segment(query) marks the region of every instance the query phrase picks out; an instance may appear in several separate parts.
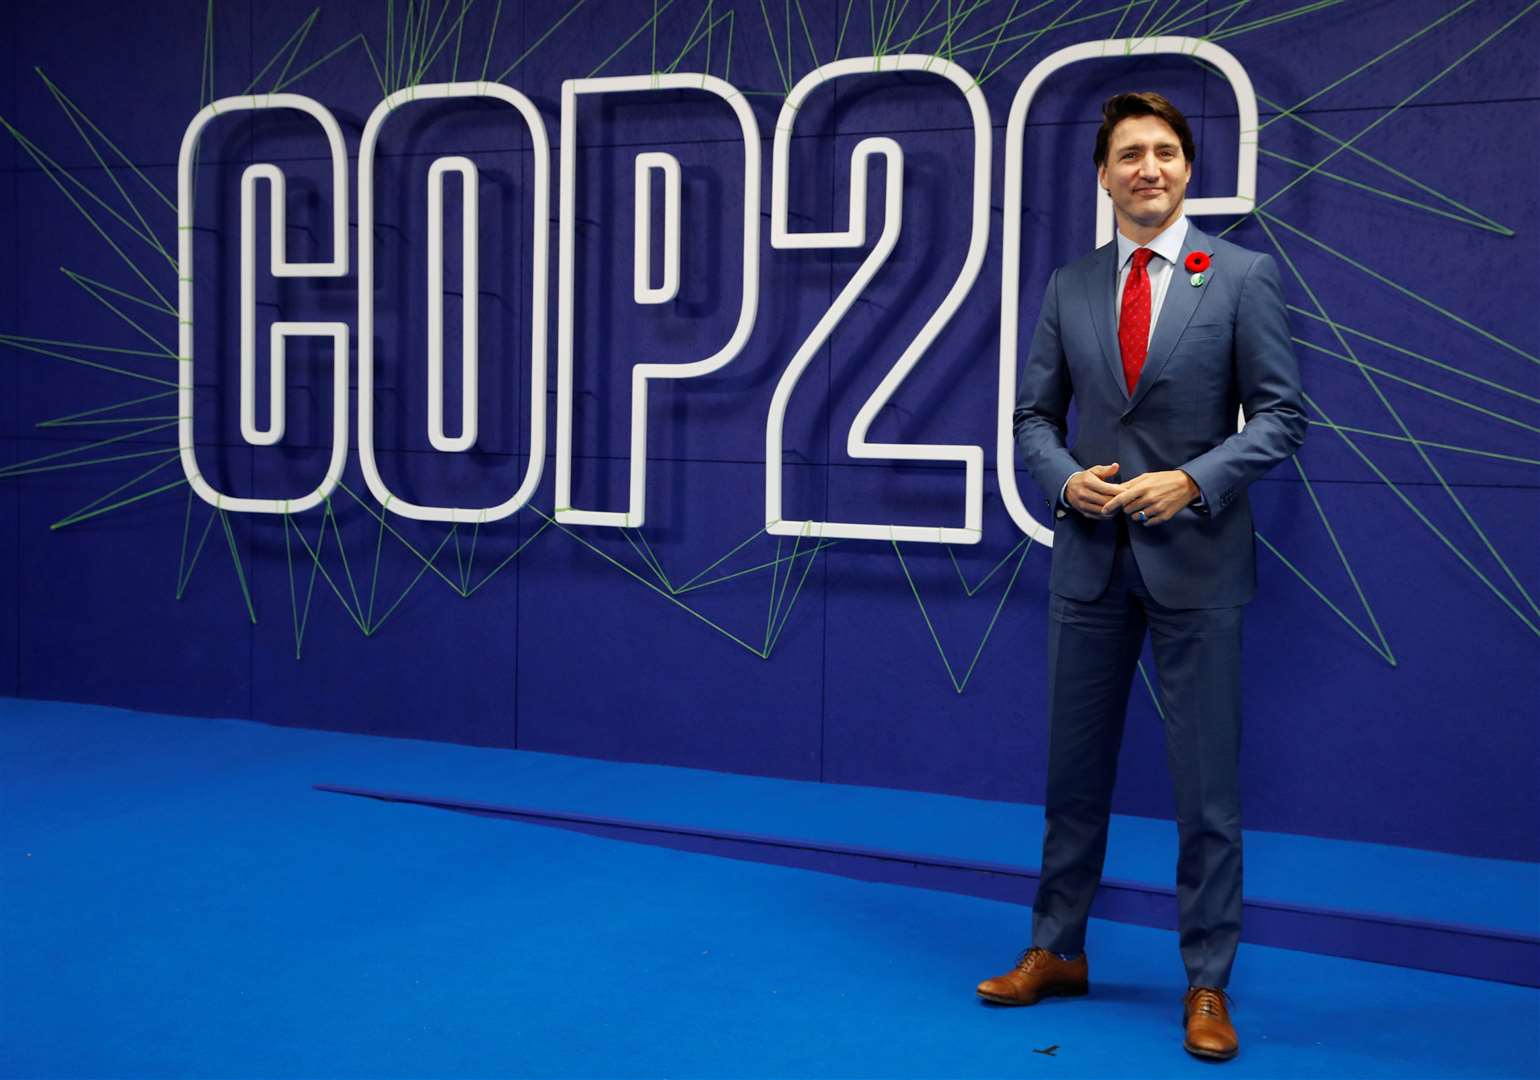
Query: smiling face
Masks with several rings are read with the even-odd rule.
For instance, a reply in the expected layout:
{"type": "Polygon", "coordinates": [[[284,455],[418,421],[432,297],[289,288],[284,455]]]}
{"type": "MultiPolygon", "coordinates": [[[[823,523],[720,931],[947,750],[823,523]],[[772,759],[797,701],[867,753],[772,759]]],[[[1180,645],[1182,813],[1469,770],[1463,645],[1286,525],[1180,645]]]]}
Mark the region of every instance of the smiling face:
{"type": "Polygon", "coordinates": [[[1153,238],[1180,216],[1192,165],[1186,158],[1178,135],[1166,121],[1154,115],[1130,116],[1117,123],[1110,133],[1106,161],[1098,170],[1099,181],[1112,198],[1120,232],[1141,244],[1153,238]]]}

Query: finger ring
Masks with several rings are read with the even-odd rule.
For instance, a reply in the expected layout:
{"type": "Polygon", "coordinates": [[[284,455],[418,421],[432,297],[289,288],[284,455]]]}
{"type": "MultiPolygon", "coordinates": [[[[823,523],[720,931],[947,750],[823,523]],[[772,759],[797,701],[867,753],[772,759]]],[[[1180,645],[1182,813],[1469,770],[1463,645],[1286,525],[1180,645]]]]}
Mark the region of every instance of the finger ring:
{"type": "Polygon", "coordinates": [[[1141,510],[1137,516],[1138,520],[1142,523],[1147,523],[1148,520],[1146,512],[1141,510]]]}

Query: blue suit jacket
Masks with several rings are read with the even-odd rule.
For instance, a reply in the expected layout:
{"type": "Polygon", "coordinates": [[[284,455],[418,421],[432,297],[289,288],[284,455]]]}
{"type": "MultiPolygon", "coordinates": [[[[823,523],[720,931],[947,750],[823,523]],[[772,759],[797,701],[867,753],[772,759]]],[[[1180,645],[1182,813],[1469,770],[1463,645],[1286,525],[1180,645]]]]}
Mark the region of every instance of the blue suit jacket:
{"type": "MultiPolygon", "coordinates": [[[[1119,463],[1118,483],[1152,471],[1184,469],[1199,486],[1205,506],[1182,510],[1168,522],[1146,528],[1130,522],[1130,541],[1146,587],[1157,602],[1173,608],[1211,608],[1244,605],[1255,593],[1255,559],[1252,518],[1246,491],[1249,484],[1299,447],[1306,430],[1298,365],[1293,351],[1277,267],[1272,258],[1208,236],[1190,222],[1181,258],[1195,250],[1210,253],[1212,261],[1202,285],[1194,287],[1181,261],[1174,269],[1134,394],[1126,393],[1115,323],[1116,241],[1055,272],[1050,280],[1029,353],[1021,371],[1013,425],[1019,459],[1054,504],[1070,474],[1094,464],[1119,463]],[[1072,399],[1078,421],[1073,443],[1069,442],[1068,417],[1072,399]],[[1247,423],[1237,432],[1237,413],[1243,407],[1247,423]]],[[[1071,510],[1056,520],[1050,588],[1077,601],[1098,599],[1109,583],[1115,554],[1117,522],[1093,520],[1071,510]]]]}

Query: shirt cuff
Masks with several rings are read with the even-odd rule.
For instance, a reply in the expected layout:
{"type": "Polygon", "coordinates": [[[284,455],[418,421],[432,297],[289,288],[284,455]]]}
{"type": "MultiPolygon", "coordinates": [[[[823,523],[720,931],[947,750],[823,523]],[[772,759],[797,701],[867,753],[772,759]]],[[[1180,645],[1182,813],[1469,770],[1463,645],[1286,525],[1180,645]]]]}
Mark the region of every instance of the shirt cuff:
{"type": "Polygon", "coordinates": [[[1182,471],[1187,474],[1189,478],[1198,488],[1198,495],[1193,501],[1189,503],[1187,508],[1191,509],[1195,512],[1205,516],[1209,514],[1209,509],[1201,487],[1197,485],[1197,480],[1183,469],[1182,471]]]}

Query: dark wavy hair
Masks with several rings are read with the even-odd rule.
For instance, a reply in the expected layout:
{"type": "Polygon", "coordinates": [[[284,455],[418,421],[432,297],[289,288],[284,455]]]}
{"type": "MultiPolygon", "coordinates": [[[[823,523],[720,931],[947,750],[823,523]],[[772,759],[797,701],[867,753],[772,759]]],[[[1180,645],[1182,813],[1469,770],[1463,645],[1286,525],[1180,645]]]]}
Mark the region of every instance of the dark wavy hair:
{"type": "Polygon", "coordinates": [[[1094,164],[1099,168],[1106,164],[1111,133],[1118,123],[1130,117],[1155,116],[1166,122],[1177,135],[1186,161],[1191,164],[1195,157],[1195,144],[1189,124],[1181,111],[1162,95],[1154,92],[1132,92],[1112,95],[1103,105],[1103,119],[1097,135],[1093,157],[1094,164]]]}

